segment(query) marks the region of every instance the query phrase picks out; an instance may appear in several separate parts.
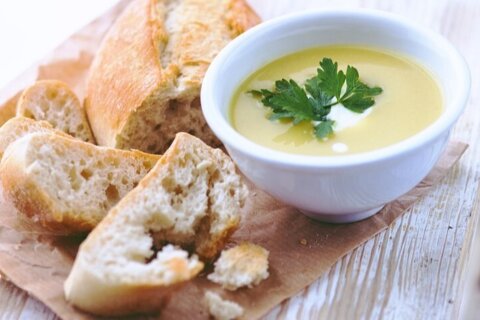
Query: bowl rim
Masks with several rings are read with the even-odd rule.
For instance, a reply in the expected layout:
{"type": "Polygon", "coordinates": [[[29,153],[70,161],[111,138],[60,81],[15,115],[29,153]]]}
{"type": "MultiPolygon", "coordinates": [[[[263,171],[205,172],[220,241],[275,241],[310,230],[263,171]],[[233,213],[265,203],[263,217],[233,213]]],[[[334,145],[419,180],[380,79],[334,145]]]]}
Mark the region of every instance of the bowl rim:
{"type": "Polygon", "coordinates": [[[470,90],[470,72],[466,61],[452,44],[442,36],[428,29],[401,16],[379,10],[365,9],[324,9],[312,11],[288,14],[266,21],[248,30],[224,47],[214,59],[206,72],[201,91],[201,102],[203,114],[209,126],[214,133],[225,145],[229,149],[234,149],[252,158],[260,160],[274,166],[309,169],[310,168],[334,168],[370,164],[398,156],[421,147],[450,129],[462,113],[466,106],[470,90]],[[299,20],[308,19],[319,21],[327,17],[354,17],[371,18],[368,23],[393,23],[429,39],[434,47],[442,47],[443,52],[459,75],[458,84],[459,89],[453,93],[450,107],[441,114],[434,122],[424,129],[410,137],[388,146],[365,152],[348,155],[328,156],[302,155],[284,152],[269,148],[253,142],[236,131],[222,113],[215,100],[216,79],[220,78],[220,69],[225,60],[238,48],[247,45],[259,33],[282,27],[286,24],[293,24],[299,20]]]}

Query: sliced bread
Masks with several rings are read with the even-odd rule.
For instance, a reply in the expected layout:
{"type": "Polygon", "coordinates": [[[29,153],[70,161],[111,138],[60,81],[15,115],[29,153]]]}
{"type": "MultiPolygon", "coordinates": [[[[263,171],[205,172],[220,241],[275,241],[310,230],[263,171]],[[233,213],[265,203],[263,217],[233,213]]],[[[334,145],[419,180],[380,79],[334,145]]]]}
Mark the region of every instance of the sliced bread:
{"type": "Polygon", "coordinates": [[[222,285],[225,289],[232,290],[247,286],[250,287],[257,284],[269,276],[268,269],[268,258],[269,252],[262,247],[251,243],[246,242],[221,252],[220,258],[215,263],[214,272],[208,275],[208,279],[222,285]]]}
{"type": "Polygon", "coordinates": [[[37,121],[27,118],[19,116],[20,117],[15,117],[7,121],[4,125],[0,127],[0,160],[3,156],[3,154],[8,146],[13,142],[22,137],[30,133],[39,132],[55,133],[62,136],[71,138],[72,137],[62,131],[54,129],[48,122],[44,121],[37,121]]]}
{"type": "Polygon", "coordinates": [[[194,249],[201,256],[211,258],[222,248],[226,239],[238,224],[240,210],[247,194],[247,190],[230,159],[220,150],[211,148],[195,137],[179,132],[170,148],[143,180],[115,206],[87,238],[81,246],[72,270],[64,286],[66,298],[79,308],[99,315],[119,315],[148,312],[161,309],[170,292],[176,288],[175,284],[181,283],[195,276],[203,267],[195,255],[189,260],[185,251],[181,251],[168,244],[155,256],[154,251],[168,242],[194,249]]]}
{"type": "Polygon", "coordinates": [[[65,83],[55,80],[40,80],[24,90],[18,101],[16,112],[17,116],[22,116],[37,120],[44,120],[50,123],[54,127],[72,136],[80,139],[84,141],[94,143],[94,139],[86,115],[85,110],[74,92],[65,83]]]}
{"type": "Polygon", "coordinates": [[[162,250],[156,253],[152,249],[153,241],[149,234],[150,229],[149,223],[155,224],[157,216],[149,214],[139,216],[132,216],[130,221],[125,221],[125,217],[110,215],[90,234],[80,247],[72,269],[64,285],[64,291],[66,299],[78,308],[97,315],[112,316],[155,312],[160,310],[168,300],[171,293],[176,290],[187,281],[196,276],[203,269],[203,265],[194,254],[190,259],[187,252],[170,245],[165,246],[162,250]]]}
{"type": "Polygon", "coordinates": [[[0,164],[0,176],[5,195],[13,202],[18,210],[37,221],[47,230],[57,233],[64,234],[89,231],[94,228],[117,202],[136,186],[139,182],[155,164],[159,156],[146,154],[138,151],[127,151],[101,147],[75,139],[51,133],[31,133],[8,145],[0,164]]]}
{"type": "Polygon", "coordinates": [[[157,246],[167,243],[172,243],[193,250],[202,257],[208,259],[213,258],[223,247],[226,240],[239,224],[240,218],[240,210],[244,203],[248,192],[246,187],[237,173],[231,159],[218,149],[212,149],[199,139],[185,133],[179,133],[170,147],[154,167],[132,192],[123,198],[112,210],[109,215],[121,217],[125,224],[130,223],[136,219],[140,221],[145,217],[152,220],[149,225],[157,246]]]}

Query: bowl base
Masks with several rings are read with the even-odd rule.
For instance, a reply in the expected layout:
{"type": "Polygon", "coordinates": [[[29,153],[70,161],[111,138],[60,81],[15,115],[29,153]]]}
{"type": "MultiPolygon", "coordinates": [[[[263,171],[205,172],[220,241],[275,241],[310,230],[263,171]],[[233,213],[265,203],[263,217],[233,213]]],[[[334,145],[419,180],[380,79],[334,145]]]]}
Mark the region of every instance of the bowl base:
{"type": "Polygon", "coordinates": [[[379,212],[384,206],[382,206],[372,209],[364,211],[348,214],[329,214],[317,213],[299,209],[302,213],[309,217],[313,219],[321,222],[336,223],[348,223],[360,221],[368,218],[379,212]]]}

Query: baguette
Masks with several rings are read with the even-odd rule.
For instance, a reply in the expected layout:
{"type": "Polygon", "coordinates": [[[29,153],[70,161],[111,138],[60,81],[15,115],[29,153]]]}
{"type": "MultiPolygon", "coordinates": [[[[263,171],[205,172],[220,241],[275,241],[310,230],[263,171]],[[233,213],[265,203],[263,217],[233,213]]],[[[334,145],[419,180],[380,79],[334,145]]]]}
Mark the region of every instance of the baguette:
{"type": "Polygon", "coordinates": [[[6,197],[11,200],[20,212],[40,223],[46,231],[61,234],[81,233],[90,231],[101,221],[108,211],[138,183],[155,164],[159,157],[136,151],[128,151],[99,147],[79,140],[50,133],[31,133],[19,139],[8,146],[0,163],[0,176],[6,197]]]}
{"type": "Polygon", "coordinates": [[[84,141],[93,143],[95,142],[84,109],[76,95],[65,83],[55,80],[41,80],[32,85],[24,90],[17,104],[16,115],[30,118],[36,120],[44,120],[50,123],[54,127],[72,136],[80,139],[84,141]]]}
{"type": "Polygon", "coordinates": [[[202,115],[199,96],[201,83],[208,66],[219,51],[232,39],[250,27],[258,23],[259,19],[243,0],[134,0],[118,19],[105,38],[93,62],[88,79],[85,105],[88,117],[97,142],[101,145],[125,149],[133,148],[153,153],[164,152],[170,144],[177,132],[184,131],[195,135],[212,146],[219,146],[220,143],[208,127],[202,115]]]}
{"type": "Polygon", "coordinates": [[[0,161],[3,156],[3,154],[8,146],[13,142],[22,137],[30,133],[39,132],[54,133],[66,137],[71,137],[62,131],[54,129],[48,122],[44,121],[37,121],[27,118],[19,116],[21,117],[15,117],[7,121],[4,125],[0,127],[0,161]]]}

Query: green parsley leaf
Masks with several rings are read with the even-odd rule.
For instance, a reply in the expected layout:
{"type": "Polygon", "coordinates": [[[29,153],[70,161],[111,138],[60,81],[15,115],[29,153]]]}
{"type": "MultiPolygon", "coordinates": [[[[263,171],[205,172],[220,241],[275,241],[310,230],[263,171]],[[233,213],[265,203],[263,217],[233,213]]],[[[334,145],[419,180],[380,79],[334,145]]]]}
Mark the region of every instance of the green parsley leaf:
{"type": "Polygon", "coordinates": [[[293,120],[295,125],[303,121],[312,119],[313,115],[312,108],[309,100],[305,91],[293,80],[288,81],[284,79],[276,82],[276,88],[279,94],[274,95],[271,99],[272,104],[277,105],[282,107],[284,111],[291,112],[293,115],[293,120]]]}
{"type": "Polygon", "coordinates": [[[316,137],[321,139],[326,138],[332,134],[333,134],[333,127],[334,121],[328,120],[324,121],[323,121],[318,124],[314,126],[314,132],[316,137]]]}
{"type": "Polygon", "coordinates": [[[332,59],[328,58],[324,58],[320,63],[320,68],[317,69],[317,77],[319,85],[323,92],[328,96],[335,97],[339,100],[342,88],[345,81],[346,77],[343,71],[338,71],[338,62],[333,63],[332,59]]]}
{"type": "Polygon", "coordinates": [[[310,95],[309,99],[311,104],[313,107],[313,111],[314,115],[313,120],[319,121],[324,120],[325,116],[329,114],[331,109],[330,103],[333,97],[325,92],[321,89],[320,84],[321,83],[317,77],[313,77],[315,78],[308,79],[305,84],[305,89],[310,95]]]}
{"type": "Polygon", "coordinates": [[[349,65],[345,73],[338,69],[338,63],[329,58],[324,58],[320,61],[317,75],[305,81],[304,87],[299,86],[294,80],[281,79],[275,82],[275,87],[273,91],[265,89],[248,91],[257,98],[261,98],[263,105],[272,109],[269,119],[274,120],[284,119],[292,121],[294,125],[304,121],[311,121],[315,136],[322,139],[332,135],[334,122],[327,119],[332,107],[338,104],[342,104],[348,109],[354,112],[361,113],[375,104],[374,97],[382,93],[382,89],[378,87],[370,87],[360,80],[358,70],[349,65]],[[341,92],[345,86],[344,93],[341,92]]]}
{"type": "Polygon", "coordinates": [[[263,89],[259,91],[255,91],[254,93],[261,93],[263,97],[262,102],[265,106],[272,108],[274,116],[270,118],[272,119],[291,118],[295,125],[305,120],[311,120],[313,117],[313,110],[306,92],[293,80],[287,80],[283,79],[275,82],[275,89],[273,92],[263,89]]]}
{"type": "Polygon", "coordinates": [[[361,113],[370,107],[374,105],[374,101],[373,96],[379,95],[382,91],[382,89],[378,87],[374,87],[372,88],[360,81],[359,76],[358,70],[348,65],[346,73],[346,90],[344,94],[340,99],[339,102],[343,104],[347,108],[352,111],[357,113],[361,113]]]}
{"type": "Polygon", "coordinates": [[[375,102],[373,98],[364,96],[360,93],[354,93],[349,97],[344,100],[342,100],[342,104],[348,109],[354,112],[358,113],[362,113],[367,109],[374,105],[375,102]]]}

